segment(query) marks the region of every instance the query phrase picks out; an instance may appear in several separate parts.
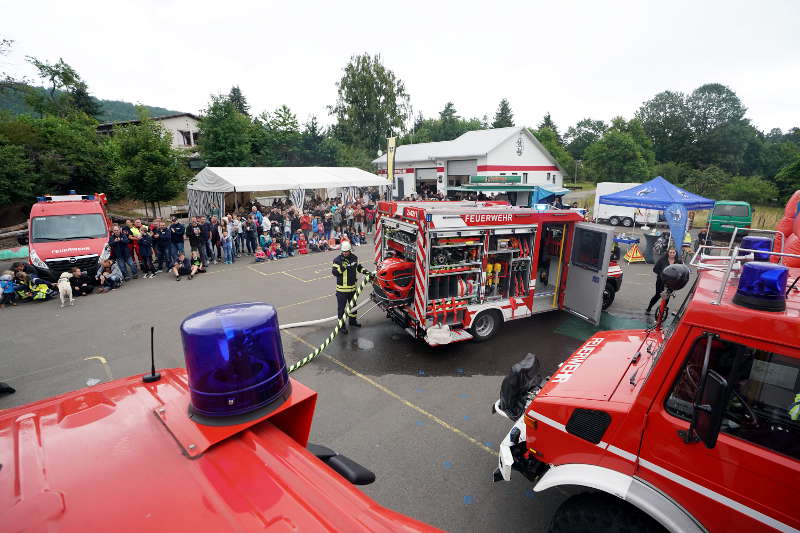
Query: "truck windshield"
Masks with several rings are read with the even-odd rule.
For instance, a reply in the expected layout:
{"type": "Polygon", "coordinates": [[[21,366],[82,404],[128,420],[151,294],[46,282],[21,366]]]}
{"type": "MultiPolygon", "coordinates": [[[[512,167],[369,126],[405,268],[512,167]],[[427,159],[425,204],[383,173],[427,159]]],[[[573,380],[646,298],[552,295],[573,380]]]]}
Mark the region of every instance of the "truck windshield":
{"type": "Polygon", "coordinates": [[[713,210],[713,216],[749,217],[749,211],[748,206],[744,205],[729,205],[724,204],[720,205],[716,205],[713,210]]]}
{"type": "Polygon", "coordinates": [[[103,215],[99,214],[71,214],[69,215],[61,215],[34,217],[32,221],[31,234],[31,242],[44,242],[65,241],[83,239],[104,238],[108,235],[103,215]]]}

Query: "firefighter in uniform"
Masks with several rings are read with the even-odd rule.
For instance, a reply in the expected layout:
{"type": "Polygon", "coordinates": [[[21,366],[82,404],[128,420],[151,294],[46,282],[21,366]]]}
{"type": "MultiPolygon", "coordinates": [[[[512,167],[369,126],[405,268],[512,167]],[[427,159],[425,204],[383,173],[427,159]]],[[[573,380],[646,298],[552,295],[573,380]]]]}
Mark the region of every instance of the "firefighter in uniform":
{"type": "MultiPolygon", "coordinates": [[[[332,265],[332,273],[336,280],[337,316],[341,317],[345,310],[346,305],[354,293],[356,285],[357,271],[366,274],[369,272],[359,264],[358,259],[351,251],[351,243],[348,241],[343,241],[341,245],[341,254],[334,259],[332,265]]],[[[357,320],[357,312],[351,310],[348,314],[350,326],[361,327],[357,320]]],[[[344,334],[348,333],[348,324],[346,323],[341,330],[344,334]]]]}

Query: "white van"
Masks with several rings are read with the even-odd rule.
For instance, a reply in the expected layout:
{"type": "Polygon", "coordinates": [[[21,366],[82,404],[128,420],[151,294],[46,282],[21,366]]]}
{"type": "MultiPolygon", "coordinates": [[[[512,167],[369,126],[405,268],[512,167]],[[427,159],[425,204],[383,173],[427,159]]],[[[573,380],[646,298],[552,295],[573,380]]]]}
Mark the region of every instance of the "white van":
{"type": "Polygon", "coordinates": [[[601,182],[597,183],[594,207],[592,216],[595,222],[600,222],[607,223],[613,226],[633,227],[634,223],[643,224],[654,225],[658,223],[658,219],[659,211],[639,208],[600,204],[599,201],[600,196],[615,193],[621,191],[640,185],[640,183],[601,182]]]}

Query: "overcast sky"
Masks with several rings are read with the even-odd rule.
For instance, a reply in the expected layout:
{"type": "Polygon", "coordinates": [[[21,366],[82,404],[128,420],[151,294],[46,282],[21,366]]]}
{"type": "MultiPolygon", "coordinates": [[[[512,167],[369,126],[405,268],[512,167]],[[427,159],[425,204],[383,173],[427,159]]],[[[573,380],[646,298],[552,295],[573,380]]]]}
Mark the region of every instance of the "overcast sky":
{"type": "Polygon", "coordinates": [[[189,1],[152,1],[118,2],[81,0],[76,2],[0,0],[0,37],[15,40],[11,55],[0,60],[0,70],[31,76],[23,58],[28,55],[55,62],[60,56],[80,73],[96,97],[142,103],[195,113],[203,110],[211,93],[225,92],[238,83],[256,113],[287,104],[303,122],[314,113],[324,123],[331,123],[326,107],[336,101],[336,84],[350,56],[360,52],[380,53],[386,66],[405,82],[415,113],[433,116],[451,100],[462,117],[493,116],[501,97],[509,99],[517,125],[535,126],[549,110],[562,132],[584,116],[607,120],[618,114],[630,118],[642,102],[663,90],[690,91],[706,82],[721,82],[735,91],[749,110],[747,115],[759,129],[800,127],[800,3],[796,1],[607,1],[444,2],[435,0],[390,2],[314,1],[289,2],[189,1]]]}

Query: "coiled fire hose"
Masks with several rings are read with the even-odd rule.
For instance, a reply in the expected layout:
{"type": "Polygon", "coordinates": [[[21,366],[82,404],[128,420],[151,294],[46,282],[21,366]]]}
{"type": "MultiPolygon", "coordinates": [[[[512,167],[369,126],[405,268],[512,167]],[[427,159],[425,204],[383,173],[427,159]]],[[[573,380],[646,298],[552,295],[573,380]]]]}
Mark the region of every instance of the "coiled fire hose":
{"type": "MultiPolygon", "coordinates": [[[[375,274],[369,272],[358,284],[352,296],[346,305],[344,313],[338,319],[336,326],[326,339],[314,350],[306,356],[289,367],[288,372],[291,373],[311,362],[315,358],[326,348],[339,332],[352,309],[356,309],[362,306],[355,306],[359,296],[363,290],[371,281],[375,274]]],[[[280,329],[287,329],[290,327],[298,327],[301,325],[312,325],[315,323],[327,321],[331,319],[327,318],[319,320],[300,323],[288,324],[280,327],[280,329]]],[[[368,301],[361,305],[369,303],[368,301]]]]}

